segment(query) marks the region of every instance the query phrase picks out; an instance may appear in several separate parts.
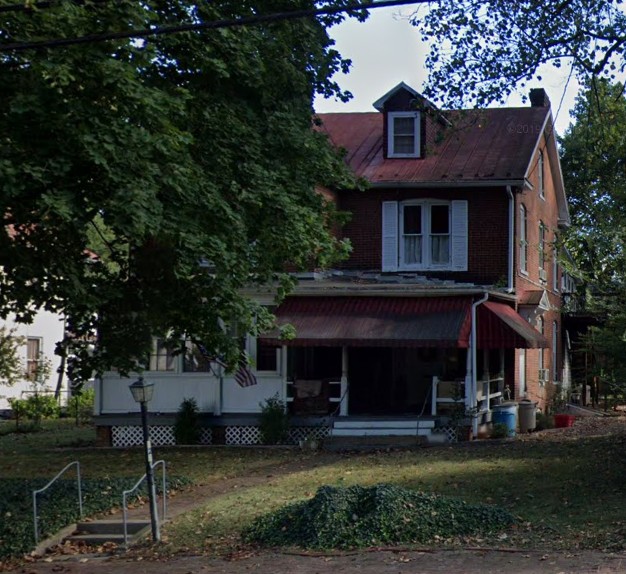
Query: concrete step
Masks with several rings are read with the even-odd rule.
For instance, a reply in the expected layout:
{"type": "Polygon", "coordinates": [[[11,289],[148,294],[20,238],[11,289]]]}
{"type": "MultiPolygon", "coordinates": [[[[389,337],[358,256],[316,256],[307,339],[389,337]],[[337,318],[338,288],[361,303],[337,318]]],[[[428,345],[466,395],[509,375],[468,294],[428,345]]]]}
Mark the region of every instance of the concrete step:
{"type": "Polygon", "coordinates": [[[430,429],[435,427],[435,420],[374,420],[350,420],[344,421],[337,419],[333,421],[333,429],[357,429],[361,428],[376,429],[383,431],[386,429],[411,429],[415,431],[417,429],[430,429]]]}
{"type": "MultiPolygon", "coordinates": [[[[83,543],[89,545],[99,545],[109,542],[113,542],[117,544],[124,544],[124,526],[123,521],[117,520],[97,520],[89,521],[79,522],[71,535],[64,539],[76,543],[83,543]]],[[[151,526],[150,521],[138,520],[129,520],[127,523],[127,541],[129,545],[141,538],[150,530],[151,526]]]]}
{"type": "MultiPolygon", "coordinates": [[[[81,543],[81,542],[90,546],[95,546],[111,542],[121,545],[124,545],[124,538],[123,534],[114,534],[111,533],[107,534],[74,534],[65,539],[74,543],[81,543]]],[[[134,537],[129,536],[128,539],[129,543],[132,543],[134,537]]]]}
{"type": "Polygon", "coordinates": [[[342,428],[334,428],[332,432],[333,437],[345,436],[346,437],[357,437],[361,436],[378,437],[402,437],[429,436],[431,433],[431,429],[418,429],[414,428],[410,429],[404,428],[387,428],[383,429],[361,428],[350,428],[346,429],[342,428]]]}
{"type": "MultiPolygon", "coordinates": [[[[93,521],[85,521],[77,523],[76,527],[76,531],[82,534],[123,534],[123,521],[119,520],[95,520],[93,521]]],[[[145,528],[150,526],[150,522],[146,520],[127,520],[127,534],[135,534],[145,528]]]]}

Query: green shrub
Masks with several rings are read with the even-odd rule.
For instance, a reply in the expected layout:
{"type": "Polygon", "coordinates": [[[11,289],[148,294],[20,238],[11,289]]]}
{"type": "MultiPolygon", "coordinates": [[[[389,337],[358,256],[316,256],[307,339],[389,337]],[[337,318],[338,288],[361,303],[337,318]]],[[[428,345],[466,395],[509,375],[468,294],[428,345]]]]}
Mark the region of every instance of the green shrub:
{"type": "Polygon", "coordinates": [[[346,488],[326,486],[319,488],[313,499],[289,505],[275,512],[259,517],[242,534],[245,541],[268,546],[299,546],[304,548],[335,549],[431,542],[435,540],[497,532],[515,523],[515,518],[507,511],[498,507],[481,504],[468,504],[461,500],[437,495],[418,492],[387,484],[381,484],[370,487],[354,486],[346,488]]]}
{"type": "Polygon", "coordinates": [[[554,428],[554,419],[552,415],[548,415],[541,412],[536,412],[536,425],[535,430],[538,431],[554,428]]]}
{"type": "Polygon", "coordinates": [[[195,399],[192,398],[183,400],[177,412],[174,427],[174,433],[176,444],[187,445],[198,444],[200,441],[200,433],[201,431],[197,403],[195,399]]]}
{"type": "Polygon", "coordinates": [[[505,438],[509,436],[509,430],[506,424],[501,422],[499,423],[494,423],[492,427],[491,434],[491,438],[497,439],[501,438],[505,438]]]}
{"type": "Polygon", "coordinates": [[[265,402],[260,404],[261,408],[260,428],[261,440],[262,444],[278,444],[284,442],[288,436],[289,420],[284,401],[280,400],[277,394],[272,397],[265,400],[265,402]]]}
{"type": "Polygon", "coordinates": [[[56,398],[51,394],[36,393],[24,399],[8,399],[16,420],[16,424],[19,428],[21,422],[25,418],[29,419],[32,423],[32,428],[37,429],[41,427],[41,422],[43,419],[56,418],[60,415],[60,408],[56,398]]]}
{"type": "Polygon", "coordinates": [[[68,405],[68,414],[76,419],[76,424],[88,424],[92,422],[95,396],[95,391],[92,389],[82,389],[72,396],[68,405]]]}

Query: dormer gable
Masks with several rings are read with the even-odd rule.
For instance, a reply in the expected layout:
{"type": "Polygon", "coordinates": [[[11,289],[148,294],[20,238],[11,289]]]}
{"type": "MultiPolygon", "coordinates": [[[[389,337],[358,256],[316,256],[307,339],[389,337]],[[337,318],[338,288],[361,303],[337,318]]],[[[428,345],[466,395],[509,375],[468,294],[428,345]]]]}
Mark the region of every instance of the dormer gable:
{"type": "Polygon", "coordinates": [[[403,81],[375,102],[372,106],[384,115],[383,130],[384,158],[424,158],[426,135],[426,115],[435,115],[440,122],[446,124],[448,123],[433,104],[403,81]]]}

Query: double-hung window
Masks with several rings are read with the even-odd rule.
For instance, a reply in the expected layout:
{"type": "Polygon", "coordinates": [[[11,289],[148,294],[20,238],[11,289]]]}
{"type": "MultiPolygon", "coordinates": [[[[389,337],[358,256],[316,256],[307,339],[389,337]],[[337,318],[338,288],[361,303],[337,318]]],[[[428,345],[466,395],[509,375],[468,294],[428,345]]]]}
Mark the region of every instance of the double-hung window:
{"type": "Polygon", "coordinates": [[[527,273],[528,257],[528,248],[527,225],[527,211],[525,206],[521,204],[520,209],[520,271],[523,273],[527,273]]]}
{"type": "Polygon", "coordinates": [[[394,158],[414,158],[420,156],[420,129],[419,112],[390,112],[388,115],[388,157],[394,158]]]}
{"type": "Polygon", "coordinates": [[[30,337],[27,340],[26,374],[26,378],[31,381],[36,381],[39,373],[42,360],[41,351],[42,343],[40,338],[30,337]]]}
{"type": "Polygon", "coordinates": [[[401,203],[401,229],[400,266],[407,269],[414,267],[433,268],[439,266],[448,266],[450,262],[450,203],[438,204],[428,202],[421,202],[417,203],[401,203]]]}
{"type": "Polygon", "coordinates": [[[545,200],[545,175],[544,154],[542,150],[539,151],[537,167],[538,173],[538,181],[539,197],[545,200]]]}
{"type": "Polygon", "coordinates": [[[545,282],[547,278],[547,274],[545,269],[546,259],[547,259],[546,252],[546,228],[543,222],[540,222],[538,231],[539,235],[538,244],[539,270],[539,275],[540,281],[545,282]]]}
{"type": "Polygon", "coordinates": [[[404,202],[383,202],[383,271],[412,270],[467,270],[467,201],[408,200],[404,202]]]}

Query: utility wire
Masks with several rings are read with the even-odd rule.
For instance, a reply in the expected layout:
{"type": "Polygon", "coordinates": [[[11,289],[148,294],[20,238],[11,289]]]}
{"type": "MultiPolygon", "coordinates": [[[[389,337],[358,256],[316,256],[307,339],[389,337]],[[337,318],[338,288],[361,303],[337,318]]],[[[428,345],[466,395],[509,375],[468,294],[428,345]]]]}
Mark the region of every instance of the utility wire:
{"type": "MultiPolygon", "coordinates": [[[[147,29],[103,33],[77,37],[33,42],[19,42],[1,45],[0,52],[17,51],[32,49],[55,48],[73,45],[132,38],[142,38],[161,35],[185,32],[237,27],[324,15],[328,15],[374,9],[378,8],[428,3],[433,0],[382,0],[380,1],[372,1],[340,7],[329,7],[280,12],[264,15],[258,15],[234,19],[225,19],[208,22],[159,27],[147,29]]],[[[47,6],[52,2],[42,2],[47,6]]]]}

